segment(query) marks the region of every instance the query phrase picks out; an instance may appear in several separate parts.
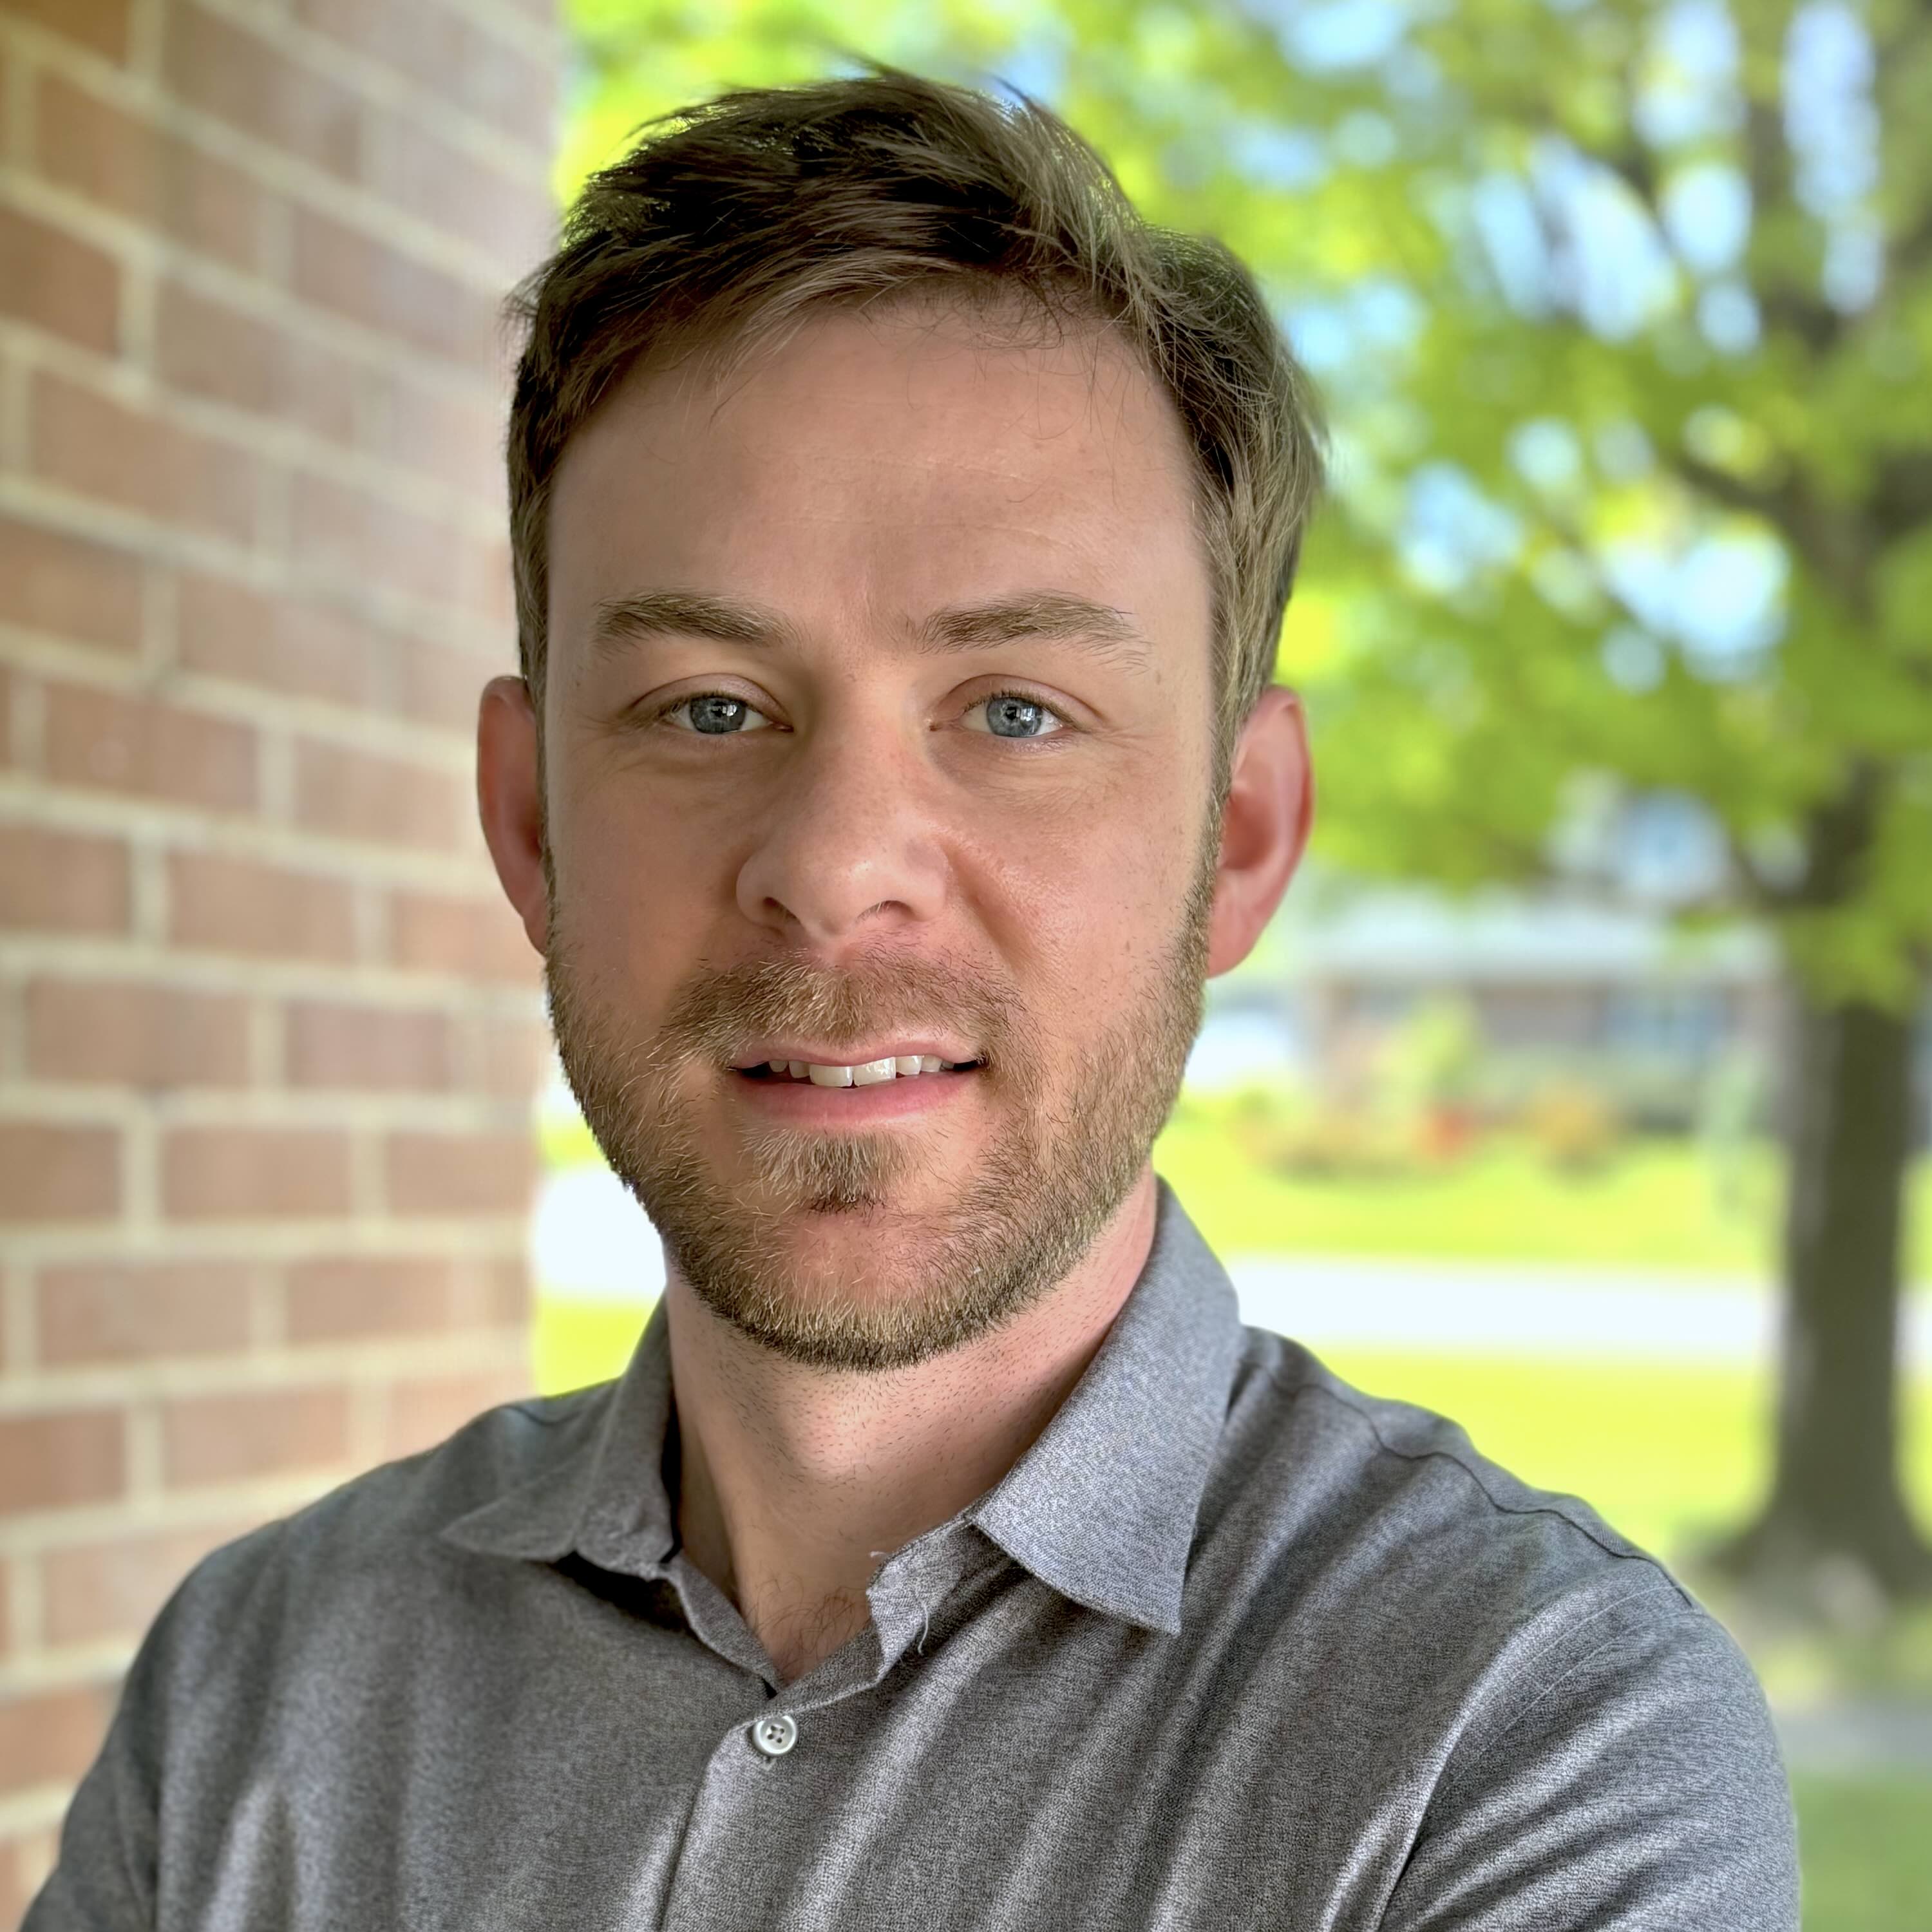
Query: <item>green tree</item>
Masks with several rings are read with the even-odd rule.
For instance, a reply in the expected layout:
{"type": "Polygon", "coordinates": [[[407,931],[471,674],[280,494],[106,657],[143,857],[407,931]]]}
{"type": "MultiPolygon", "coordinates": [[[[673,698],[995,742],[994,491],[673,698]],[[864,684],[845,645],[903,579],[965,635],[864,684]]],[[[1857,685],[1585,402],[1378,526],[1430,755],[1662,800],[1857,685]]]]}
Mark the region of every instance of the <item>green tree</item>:
{"type": "Polygon", "coordinates": [[[1792,1166],[1784,1244],[1786,1328],[1773,1492],[1763,1516],[1729,1552],[1741,1569],[1786,1576],[1847,1558],[1890,1592],[1932,1582],[1898,1484],[1896,1334],[1911,1112],[1911,1024],[1932,960],[1932,5],[1925,0],[1044,0],[1043,4],[754,0],[700,9],[662,0],[572,0],[584,68],[564,168],[568,181],[617,150],[636,122],[725,88],[824,73],[844,50],[962,79],[999,75],[1046,98],[1105,152],[1130,194],[1156,219],[1219,235],[1256,268],[1329,396],[1337,426],[1334,502],[1318,524],[1285,631],[1282,670],[1306,692],[1316,730],[1327,852],[1352,868],[1464,884],[1582,874],[1625,891],[1618,826],[1663,810],[1708,844],[1708,863],[1673,870],[1669,903],[1683,919],[1750,916],[1774,937],[1795,1016],[1785,1083],[1792,1166]]]}

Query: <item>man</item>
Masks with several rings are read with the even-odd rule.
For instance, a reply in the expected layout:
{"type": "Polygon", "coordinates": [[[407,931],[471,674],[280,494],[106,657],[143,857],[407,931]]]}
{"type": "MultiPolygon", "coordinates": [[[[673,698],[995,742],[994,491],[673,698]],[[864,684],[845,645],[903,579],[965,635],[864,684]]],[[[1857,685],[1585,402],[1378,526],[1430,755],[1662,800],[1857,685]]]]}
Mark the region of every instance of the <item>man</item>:
{"type": "Polygon", "coordinates": [[[1294,869],[1310,800],[1300,714],[1270,666],[1319,461],[1312,404],[1249,278],[1220,250],[1144,228],[1093,156],[1046,113],[891,74],[726,99],[676,120],[592,186],[530,290],[509,449],[524,675],[485,692],[478,739],[482,818],[504,886],[546,964],[560,1051],[590,1124],[665,1239],[667,1289],[620,1383],[508,1407],[214,1553],[177,1592],[145,1642],[30,1932],[394,1928],[1652,1928],[1796,1926],[1790,1804],[1758,1688],[1730,1641],[1666,1574],[1573,1501],[1525,1489],[1436,1418],[1354,1392],[1290,1342],[1240,1328],[1226,1276],[1148,1163],[1198,1019],[1203,980],[1246,954],[1294,869]]]}

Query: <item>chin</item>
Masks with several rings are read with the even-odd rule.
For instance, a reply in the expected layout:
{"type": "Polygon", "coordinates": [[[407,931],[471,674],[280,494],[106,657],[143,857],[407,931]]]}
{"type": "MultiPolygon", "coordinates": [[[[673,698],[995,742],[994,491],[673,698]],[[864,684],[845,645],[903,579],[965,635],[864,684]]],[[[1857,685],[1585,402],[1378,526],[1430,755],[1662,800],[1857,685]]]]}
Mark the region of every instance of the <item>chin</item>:
{"type": "Polygon", "coordinates": [[[931,1293],[958,1253],[952,1217],[934,1203],[836,1200],[790,1204],[776,1225],[767,1223],[758,1235],[733,1244],[732,1270],[772,1298],[802,1309],[880,1308],[910,1303],[931,1293]]]}
{"type": "Polygon", "coordinates": [[[794,1209],[778,1222],[749,1215],[661,1228],[676,1274],[701,1305],[752,1340],[788,1359],[818,1368],[870,1372],[908,1367],[953,1350],[1002,1326],[1049,1291],[1084,1243],[1028,1240],[996,1216],[853,1204],[830,1210],[794,1209]]]}

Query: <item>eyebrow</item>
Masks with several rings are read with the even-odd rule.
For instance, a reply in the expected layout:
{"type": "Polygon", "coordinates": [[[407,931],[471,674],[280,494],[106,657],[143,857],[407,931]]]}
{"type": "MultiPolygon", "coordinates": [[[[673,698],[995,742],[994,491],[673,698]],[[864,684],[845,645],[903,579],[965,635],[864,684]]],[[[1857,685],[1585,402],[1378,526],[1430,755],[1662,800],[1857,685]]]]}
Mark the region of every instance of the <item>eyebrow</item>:
{"type": "MultiPolygon", "coordinates": [[[[1040,590],[933,612],[913,629],[913,642],[922,651],[942,652],[978,650],[1033,639],[1091,645],[1102,655],[1144,664],[1152,654],[1148,643],[1125,611],[1075,593],[1040,590]]],[[[674,590],[656,590],[602,601],[593,613],[590,643],[598,656],[620,652],[626,645],[656,637],[695,638],[752,646],[798,645],[800,632],[782,614],[754,602],[674,590]]]]}
{"type": "Polygon", "coordinates": [[[674,590],[658,590],[601,601],[593,613],[590,639],[593,650],[599,656],[620,652],[624,645],[657,637],[700,638],[722,642],[761,645],[796,642],[795,629],[776,612],[752,602],[674,590]]]}
{"type": "Polygon", "coordinates": [[[923,648],[935,651],[968,650],[1030,639],[1090,644],[1105,655],[1144,664],[1150,654],[1148,644],[1125,611],[1072,593],[1038,591],[933,613],[918,628],[918,640],[923,648]]]}

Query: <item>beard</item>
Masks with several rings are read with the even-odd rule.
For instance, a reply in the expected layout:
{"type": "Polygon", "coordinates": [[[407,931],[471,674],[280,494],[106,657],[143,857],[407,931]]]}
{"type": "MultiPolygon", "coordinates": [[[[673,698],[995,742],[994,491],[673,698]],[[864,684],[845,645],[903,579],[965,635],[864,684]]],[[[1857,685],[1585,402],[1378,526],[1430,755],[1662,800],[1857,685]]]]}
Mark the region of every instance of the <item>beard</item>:
{"type": "Polygon", "coordinates": [[[697,971],[681,986],[656,1030],[640,1034],[587,970],[552,878],[546,980],[552,1022],[565,1074],[603,1155],[652,1221],[678,1274],[711,1312],[784,1358],[819,1368],[875,1372],[915,1365],[1000,1328],[1038,1301],[1082,1259],[1139,1178],[1175,1097],[1201,1017],[1220,818],[1215,812],[1175,931],[1122,1009],[1077,1040],[1048,1040],[1012,986],[940,961],[877,956],[836,969],[782,958],[697,971]],[[911,1132],[827,1133],[752,1121],[734,1127],[742,1173],[724,1176],[703,1151],[699,1085],[742,1077],[730,1065],[744,1041],[789,1036],[842,1041],[922,1031],[935,1024],[975,1043],[980,1064],[970,1072],[919,1076],[980,1082],[1001,1130],[963,1176],[950,1180],[945,1126],[911,1132]],[[855,1239],[819,1255],[800,1252],[806,1216],[854,1217],[855,1239]],[[922,1186],[941,1199],[923,1210],[902,1204],[908,1190],[922,1186]]]}

